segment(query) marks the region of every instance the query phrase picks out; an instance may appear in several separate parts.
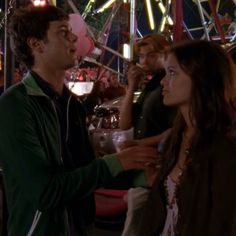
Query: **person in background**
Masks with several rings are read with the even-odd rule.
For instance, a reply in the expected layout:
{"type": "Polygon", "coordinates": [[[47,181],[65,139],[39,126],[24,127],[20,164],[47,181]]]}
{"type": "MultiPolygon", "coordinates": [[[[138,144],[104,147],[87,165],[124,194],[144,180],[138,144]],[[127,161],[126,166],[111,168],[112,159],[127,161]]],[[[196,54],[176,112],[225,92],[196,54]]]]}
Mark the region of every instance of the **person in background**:
{"type": "Polygon", "coordinates": [[[22,76],[21,72],[19,68],[15,68],[13,74],[13,78],[12,83],[14,84],[22,80],[22,76]]]}
{"type": "MultiPolygon", "coordinates": [[[[120,127],[123,131],[133,127],[133,139],[129,139],[125,140],[119,144],[119,149],[121,150],[131,146],[153,146],[156,148],[159,141],[169,132],[175,113],[175,109],[163,105],[160,81],[165,76],[164,63],[170,44],[165,37],[159,34],[150,34],[140,39],[135,45],[134,52],[138,57],[139,63],[130,65],[127,74],[128,84],[125,97],[122,103],[120,114],[120,127]],[[140,95],[135,103],[133,102],[134,98],[134,93],[138,88],[141,83],[143,88],[140,95]],[[144,84],[144,80],[146,77],[150,77],[146,84],[144,84]]],[[[132,227],[130,227],[130,223],[132,220],[135,209],[143,205],[148,195],[149,190],[144,186],[137,188],[132,188],[131,184],[134,177],[138,178],[140,172],[135,170],[124,173],[121,174],[121,181],[125,188],[130,188],[127,195],[128,203],[128,208],[124,230],[122,236],[129,236],[132,231],[132,227]]],[[[152,181],[156,173],[155,171],[148,176],[152,176],[149,180],[151,185],[152,181]]]]}
{"type": "Polygon", "coordinates": [[[236,194],[233,190],[236,178],[236,80],[235,67],[231,58],[220,45],[210,42],[197,40],[183,43],[171,48],[165,64],[166,75],[161,82],[164,105],[177,107],[179,111],[170,134],[164,144],[161,156],[160,168],[158,172],[146,204],[135,212],[132,224],[135,236],[149,236],[154,235],[167,236],[182,236],[186,235],[197,236],[219,236],[223,235],[232,236],[236,235],[236,194]]]}
{"type": "Polygon", "coordinates": [[[68,90],[64,84],[66,70],[74,66],[76,58],[76,44],[77,36],[71,32],[68,14],[56,7],[48,5],[42,7],[27,7],[16,10],[11,18],[9,27],[12,49],[19,61],[25,65],[29,71],[22,81],[9,88],[0,98],[0,163],[2,168],[9,214],[8,223],[8,234],[12,236],[40,236],[44,235],[77,236],[93,235],[91,231],[95,214],[93,192],[96,188],[105,184],[122,171],[134,168],[141,169],[149,169],[151,164],[156,161],[157,154],[155,150],[150,148],[134,147],[119,153],[107,156],[102,159],[96,159],[89,139],[85,122],[86,118],[85,111],[79,99],[68,90]]]}
{"type": "MultiPolygon", "coordinates": [[[[13,73],[13,77],[12,82],[13,84],[19,82],[22,78],[20,71],[17,67],[16,69],[14,69],[13,73]]],[[[2,70],[0,70],[0,96],[4,91],[4,71],[2,70]]]]}
{"type": "Polygon", "coordinates": [[[127,75],[128,79],[128,86],[126,92],[126,94],[121,107],[120,118],[120,129],[127,130],[134,126],[134,140],[146,138],[151,138],[151,142],[149,143],[156,145],[157,141],[155,137],[169,128],[171,125],[175,112],[172,108],[163,105],[160,82],[165,75],[164,64],[166,53],[170,45],[168,41],[162,36],[158,34],[150,34],[140,39],[136,44],[134,50],[139,59],[139,64],[134,64],[130,65],[127,75]],[[146,76],[151,76],[151,79],[147,82],[136,103],[133,103],[134,93],[137,90],[140,83],[146,76]],[[155,136],[152,141],[153,136],[155,136]]]}
{"type": "Polygon", "coordinates": [[[124,87],[120,85],[117,75],[113,74],[112,73],[108,79],[109,86],[105,89],[103,96],[104,94],[104,99],[108,101],[122,96],[125,95],[125,89],[124,87]]]}

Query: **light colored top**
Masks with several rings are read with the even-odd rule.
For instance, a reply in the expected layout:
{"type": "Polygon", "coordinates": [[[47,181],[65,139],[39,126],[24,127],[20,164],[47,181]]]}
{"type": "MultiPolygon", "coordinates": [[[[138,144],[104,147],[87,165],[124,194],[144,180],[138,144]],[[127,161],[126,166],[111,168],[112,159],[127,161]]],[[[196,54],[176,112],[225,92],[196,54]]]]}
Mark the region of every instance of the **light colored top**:
{"type": "Polygon", "coordinates": [[[167,214],[164,228],[160,236],[174,236],[175,234],[175,230],[178,218],[178,208],[176,200],[176,190],[177,184],[169,175],[165,181],[166,192],[167,206],[166,204],[167,214]]]}

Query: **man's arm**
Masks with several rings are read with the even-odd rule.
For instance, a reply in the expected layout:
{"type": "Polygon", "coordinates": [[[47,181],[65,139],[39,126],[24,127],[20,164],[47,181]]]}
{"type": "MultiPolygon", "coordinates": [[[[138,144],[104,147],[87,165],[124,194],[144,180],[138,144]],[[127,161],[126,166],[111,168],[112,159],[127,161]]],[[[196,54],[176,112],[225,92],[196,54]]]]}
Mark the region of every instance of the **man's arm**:
{"type": "MultiPolygon", "coordinates": [[[[48,131],[48,137],[43,137],[39,138],[40,134],[39,128],[35,121],[37,119],[27,105],[27,101],[23,102],[24,106],[22,104],[22,100],[19,104],[19,97],[13,99],[13,103],[1,104],[0,109],[4,112],[0,119],[0,157],[7,190],[12,191],[12,194],[19,194],[41,211],[45,210],[68,203],[75,197],[82,198],[92,193],[96,188],[101,186],[110,180],[122,171],[134,168],[141,169],[148,169],[147,163],[155,161],[157,154],[155,149],[146,149],[142,147],[134,147],[124,151],[116,155],[109,156],[102,159],[97,159],[87,166],[79,168],[73,171],[65,171],[62,162],[60,165],[60,154],[58,150],[57,138],[49,135],[53,135],[48,131]],[[45,146],[50,145],[50,148],[45,146]]],[[[53,123],[48,122],[47,125],[49,131],[52,127],[53,123]]]]}
{"type": "Polygon", "coordinates": [[[168,129],[162,133],[157,135],[146,138],[141,139],[137,140],[126,140],[122,143],[120,144],[119,148],[122,150],[129,147],[134,146],[150,146],[157,147],[157,145],[160,141],[164,139],[170,134],[171,130],[171,128],[168,129]]]}
{"type": "Polygon", "coordinates": [[[134,93],[137,89],[140,81],[143,76],[143,72],[141,68],[137,66],[133,65],[131,65],[129,69],[127,74],[128,82],[128,86],[127,88],[125,97],[123,101],[122,100],[122,105],[120,111],[120,118],[119,125],[121,129],[125,130],[130,129],[133,125],[132,119],[133,103],[134,93]]]}

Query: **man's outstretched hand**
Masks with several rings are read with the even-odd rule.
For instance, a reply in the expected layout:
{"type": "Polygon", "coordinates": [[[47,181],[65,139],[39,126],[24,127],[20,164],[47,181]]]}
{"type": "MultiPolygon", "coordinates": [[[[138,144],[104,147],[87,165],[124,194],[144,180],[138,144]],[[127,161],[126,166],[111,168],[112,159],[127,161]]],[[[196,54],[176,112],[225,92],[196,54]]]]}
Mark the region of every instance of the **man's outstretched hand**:
{"type": "Polygon", "coordinates": [[[124,170],[137,169],[149,170],[151,167],[151,169],[155,169],[158,164],[158,155],[157,148],[148,147],[140,146],[134,146],[123,150],[121,152],[117,153],[117,156],[122,165],[124,169],[124,170]]]}

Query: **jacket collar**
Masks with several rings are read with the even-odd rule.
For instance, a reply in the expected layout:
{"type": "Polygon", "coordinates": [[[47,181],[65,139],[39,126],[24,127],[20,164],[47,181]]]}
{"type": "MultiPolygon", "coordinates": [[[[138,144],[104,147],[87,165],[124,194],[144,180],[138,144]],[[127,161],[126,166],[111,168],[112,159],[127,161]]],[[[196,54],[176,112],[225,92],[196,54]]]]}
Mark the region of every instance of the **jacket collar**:
{"type": "Polygon", "coordinates": [[[28,95],[39,96],[44,96],[48,97],[42,90],[38,85],[31,74],[30,75],[29,71],[22,81],[23,84],[25,85],[26,89],[28,95]]]}

